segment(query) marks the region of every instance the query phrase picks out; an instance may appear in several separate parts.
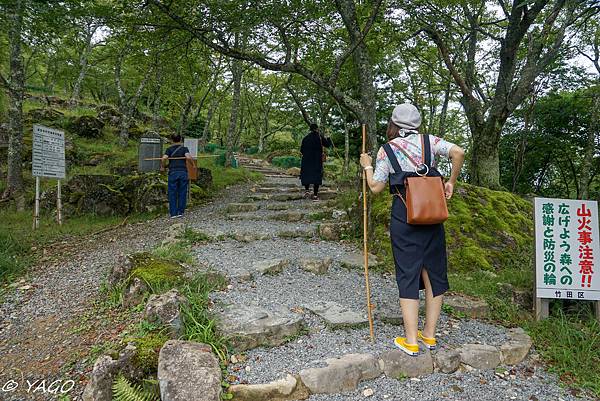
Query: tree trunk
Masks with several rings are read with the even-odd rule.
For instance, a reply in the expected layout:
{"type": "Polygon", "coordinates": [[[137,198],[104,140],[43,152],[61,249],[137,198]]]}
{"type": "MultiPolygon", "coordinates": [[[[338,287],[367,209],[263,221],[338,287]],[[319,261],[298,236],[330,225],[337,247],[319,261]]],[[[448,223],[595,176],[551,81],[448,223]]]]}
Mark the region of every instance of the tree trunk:
{"type": "Polygon", "coordinates": [[[233,145],[237,129],[241,92],[242,66],[240,60],[233,60],[232,63],[233,91],[233,95],[230,119],[226,139],[226,147],[227,145],[225,166],[229,168],[232,164],[233,152],[233,145]]]}
{"type": "Polygon", "coordinates": [[[86,75],[88,68],[88,60],[90,55],[93,48],[92,43],[92,38],[94,34],[98,27],[89,26],[86,33],[86,45],[80,57],[80,71],[77,79],[74,85],[73,90],[70,101],[71,105],[75,105],[80,96],[81,87],[86,75]]]}
{"type": "Polygon", "coordinates": [[[23,1],[17,0],[9,10],[9,19],[10,23],[9,34],[10,58],[10,82],[8,83],[9,105],[9,132],[8,155],[7,187],[3,196],[5,198],[12,197],[16,203],[17,210],[21,211],[24,210],[25,203],[23,187],[22,155],[23,149],[23,109],[24,87],[24,76],[23,63],[21,49],[23,17],[23,1]]]}
{"type": "Polygon", "coordinates": [[[486,126],[479,135],[474,135],[471,150],[471,157],[469,167],[470,182],[474,185],[486,187],[492,189],[500,189],[499,178],[499,156],[498,141],[496,140],[497,132],[491,132],[494,129],[486,126]]]}
{"type": "Polygon", "coordinates": [[[448,82],[446,88],[445,87],[444,99],[442,107],[440,114],[439,125],[439,130],[437,134],[441,139],[445,136],[447,127],[446,126],[446,122],[447,114],[451,91],[450,82],[448,82]]]}
{"type": "MultiPolygon", "coordinates": [[[[352,54],[353,63],[356,69],[359,83],[359,95],[361,107],[360,113],[361,123],[367,124],[367,152],[376,152],[378,148],[376,120],[377,122],[376,109],[377,104],[376,97],[376,91],[374,85],[374,77],[373,68],[365,42],[361,41],[352,54]]],[[[350,37],[351,43],[357,43],[361,37],[361,29],[358,22],[354,0],[336,0],[340,14],[350,37]]]]}

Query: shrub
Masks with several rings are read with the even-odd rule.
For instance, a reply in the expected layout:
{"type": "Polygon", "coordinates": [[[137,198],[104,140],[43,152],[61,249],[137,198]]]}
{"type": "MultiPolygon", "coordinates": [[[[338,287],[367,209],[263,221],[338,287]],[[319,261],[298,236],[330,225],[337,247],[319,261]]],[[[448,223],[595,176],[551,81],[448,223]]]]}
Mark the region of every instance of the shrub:
{"type": "Polygon", "coordinates": [[[272,161],[272,164],[279,167],[287,169],[293,167],[300,167],[301,163],[301,159],[299,157],[293,156],[277,156],[279,157],[274,157],[272,161]]]}
{"type": "Polygon", "coordinates": [[[208,143],[207,145],[206,143],[204,150],[208,153],[215,153],[216,150],[221,148],[216,144],[210,143],[208,143]]]}
{"type": "Polygon", "coordinates": [[[246,151],[246,154],[250,155],[257,154],[258,152],[258,146],[251,146],[253,147],[249,147],[246,151]]]}

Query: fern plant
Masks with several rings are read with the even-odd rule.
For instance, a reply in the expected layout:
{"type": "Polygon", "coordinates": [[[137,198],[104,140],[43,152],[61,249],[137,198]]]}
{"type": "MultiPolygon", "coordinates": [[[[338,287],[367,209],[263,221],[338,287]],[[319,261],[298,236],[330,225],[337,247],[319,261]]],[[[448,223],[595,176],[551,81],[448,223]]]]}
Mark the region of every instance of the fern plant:
{"type": "Polygon", "coordinates": [[[146,389],[139,385],[133,384],[120,373],[115,379],[112,386],[113,394],[113,401],[160,401],[160,397],[157,390],[156,386],[150,389],[146,389]]]}

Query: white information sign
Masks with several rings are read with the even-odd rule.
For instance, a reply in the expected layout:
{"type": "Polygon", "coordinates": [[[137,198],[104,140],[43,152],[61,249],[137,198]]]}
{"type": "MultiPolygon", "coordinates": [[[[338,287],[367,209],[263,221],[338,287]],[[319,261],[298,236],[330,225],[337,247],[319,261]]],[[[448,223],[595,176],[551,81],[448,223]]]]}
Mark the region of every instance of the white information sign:
{"type": "Polygon", "coordinates": [[[188,148],[192,157],[196,158],[198,155],[198,147],[199,139],[197,138],[184,138],[184,146],[188,148]]]}
{"type": "Polygon", "coordinates": [[[596,260],[600,260],[600,235],[598,221],[598,206],[596,201],[539,198],[535,198],[536,285],[537,293],[536,298],[551,298],[581,300],[600,300],[600,274],[596,265],[596,260]]]}
{"type": "Polygon", "coordinates": [[[33,125],[33,132],[32,161],[32,175],[36,177],[45,177],[63,179],[65,178],[65,147],[64,132],[59,130],[54,129],[39,125],[33,125]]]}

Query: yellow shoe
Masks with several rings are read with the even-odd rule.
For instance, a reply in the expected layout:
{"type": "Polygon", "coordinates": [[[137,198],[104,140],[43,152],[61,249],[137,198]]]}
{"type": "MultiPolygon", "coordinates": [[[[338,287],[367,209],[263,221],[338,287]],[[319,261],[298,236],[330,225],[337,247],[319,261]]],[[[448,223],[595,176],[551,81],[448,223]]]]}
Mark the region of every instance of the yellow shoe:
{"type": "Polygon", "coordinates": [[[435,338],[428,338],[423,336],[421,331],[418,331],[418,338],[429,350],[433,350],[437,348],[436,347],[437,343],[435,338]]]}
{"type": "Polygon", "coordinates": [[[409,355],[413,356],[417,356],[419,352],[419,348],[418,344],[410,344],[406,343],[406,338],[400,337],[396,337],[394,341],[394,344],[400,349],[409,355]]]}

